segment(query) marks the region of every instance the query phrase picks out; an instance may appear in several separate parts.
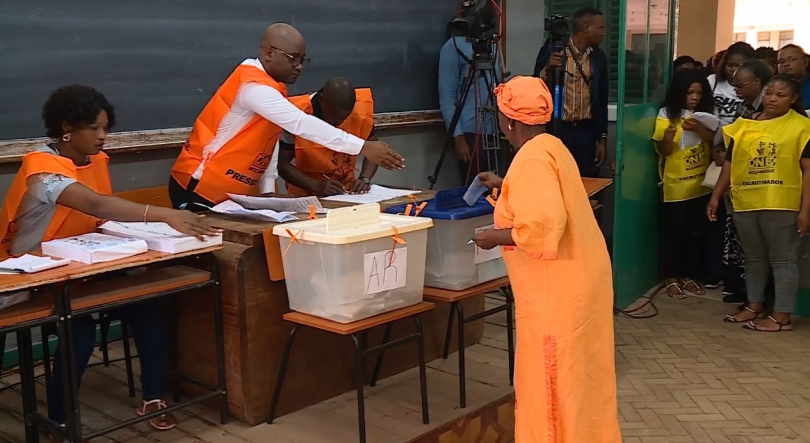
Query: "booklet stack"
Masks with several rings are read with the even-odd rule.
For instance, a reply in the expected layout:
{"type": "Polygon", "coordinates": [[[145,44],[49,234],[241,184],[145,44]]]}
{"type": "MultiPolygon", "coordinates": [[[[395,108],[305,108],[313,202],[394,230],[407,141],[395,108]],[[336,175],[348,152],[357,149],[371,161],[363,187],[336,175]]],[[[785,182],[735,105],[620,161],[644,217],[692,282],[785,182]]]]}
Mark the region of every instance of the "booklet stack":
{"type": "Polygon", "coordinates": [[[143,240],[147,243],[149,249],[169,253],[180,253],[222,245],[223,238],[221,234],[214,236],[206,236],[204,240],[182,234],[165,223],[155,222],[121,222],[109,221],[100,226],[100,230],[105,234],[118,237],[143,240]]]}
{"type": "Polygon", "coordinates": [[[130,238],[124,238],[97,233],[90,233],[73,237],[65,238],[42,243],[42,254],[67,259],[87,264],[106,262],[140,254],[148,251],[147,243],[143,240],[130,238]]]}

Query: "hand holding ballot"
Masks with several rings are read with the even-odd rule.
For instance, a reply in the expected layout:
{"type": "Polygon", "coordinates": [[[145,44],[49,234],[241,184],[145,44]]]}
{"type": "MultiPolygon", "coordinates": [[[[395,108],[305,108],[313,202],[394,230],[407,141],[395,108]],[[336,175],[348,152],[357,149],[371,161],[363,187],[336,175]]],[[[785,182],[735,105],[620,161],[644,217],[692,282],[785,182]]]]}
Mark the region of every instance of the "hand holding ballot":
{"type": "Polygon", "coordinates": [[[503,179],[497,175],[491,172],[483,172],[478,175],[478,179],[489,189],[497,188],[501,187],[503,183],[503,179]]]}

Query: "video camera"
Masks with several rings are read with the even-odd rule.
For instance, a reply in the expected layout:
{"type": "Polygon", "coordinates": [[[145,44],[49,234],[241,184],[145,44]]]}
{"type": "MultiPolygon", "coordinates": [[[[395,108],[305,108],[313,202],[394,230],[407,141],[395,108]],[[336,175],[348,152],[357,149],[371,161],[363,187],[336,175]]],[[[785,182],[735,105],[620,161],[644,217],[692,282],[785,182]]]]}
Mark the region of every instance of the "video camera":
{"type": "Polygon", "coordinates": [[[474,52],[484,54],[490,54],[495,42],[499,36],[498,23],[495,11],[490,0],[465,0],[461,3],[458,17],[452,20],[450,26],[456,26],[466,38],[472,44],[474,52]]]}
{"type": "Polygon", "coordinates": [[[570,34],[568,22],[567,18],[559,14],[555,14],[545,19],[545,31],[549,33],[550,44],[553,50],[552,52],[559,52],[563,50],[567,44],[570,34]]]}

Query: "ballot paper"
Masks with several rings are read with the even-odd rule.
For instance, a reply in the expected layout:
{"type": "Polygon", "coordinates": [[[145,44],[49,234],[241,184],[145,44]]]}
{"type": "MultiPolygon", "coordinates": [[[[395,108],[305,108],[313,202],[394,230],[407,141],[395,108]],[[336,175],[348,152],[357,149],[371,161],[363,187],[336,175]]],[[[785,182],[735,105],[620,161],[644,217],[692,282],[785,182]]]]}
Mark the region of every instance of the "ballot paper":
{"type": "Polygon", "coordinates": [[[262,209],[254,210],[248,209],[231,200],[227,200],[209,209],[215,212],[227,215],[231,215],[249,218],[262,221],[283,222],[298,220],[293,212],[278,212],[268,209],[262,209]]]}
{"type": "Polygon", "coordinates": [[[394,189],[372,184],[368,193],[360,194],[342,194],[323,198],[323,200],[332,201],[361,204],[377,203],[388,200],[415,194],[420,192],[413,190],[406,190],[394,189]]]}
{"type": "Polygon", "coordinates": [[[44,257],[26,254],[19,257],[15,257],[0,261],[0,275],[7,274],[35,273],[62,266],[69,264],[71,260],[67,259],[54,259],[50,257],[44,257]]]}
{"type": "Polygon", "coordinates": [[[78,236],[48,241],[41,244],[43,254],[58,257],[89,264],[111,261],[147,252],[149,247],[146,242],[140,239],[124,238],[98,233],[90,233],[78,236]]]}
{"type": "Polygon", "coordinates": [[[112,221],[108,221],[100,226],[102,233],[119,237],[140,239],[146,241],[149,249],[169,253],[178,253],[201,249],[222,244],[222,235],[206,236],[204,240],[200,240],[195,237],[188,236],[177,231],[167,224],[158,222],[132,222],[128,223],[112,221]]]}
{"type": "Polygon", "coordinates": [[[248,209],[267,209],[280,212],[309,213],[309,207],[314,206],[316,214],[324,214],[326,211],[318,198],[314,196],[295,198],[259,197],[233,194],[228,193],[228,197],[233,201],[248,209]]]}
{"type": "Polygon", "coordinates": [[[484,184],[478,177],[475,177],[467,190],[464,195],[463,199],[468,206],[474,206],[479,198],[486,192],[488,188],[484,184]]]}
{"type": "MultiPolygon", "coordinates": [[[[720,126],[720,121],[718,117],[713,114],[704,112],[696,112],[687,118],[693,119],[700,123],[714,133],[720,126]]],[[[684,130],[681,137],[680,149],[682,150],[687,147],[701,144],[703,142],[698,135],[698,134],[692,131],[684,130]]]]}

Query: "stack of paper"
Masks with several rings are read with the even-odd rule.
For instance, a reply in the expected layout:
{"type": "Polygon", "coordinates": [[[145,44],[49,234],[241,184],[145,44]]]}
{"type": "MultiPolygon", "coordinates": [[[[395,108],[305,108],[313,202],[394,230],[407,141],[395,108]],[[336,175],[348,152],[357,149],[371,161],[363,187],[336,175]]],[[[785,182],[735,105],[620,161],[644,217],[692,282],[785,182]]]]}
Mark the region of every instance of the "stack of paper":
{"type": "Polygon", "coordinates": [[[50,257],[43,257],[26,254],[25,255],[4,260],[0,262],[0,274],[8,274],[35,273],[66,265],[70,263],[70,259],[62,259],[56,260],[50,257]]]}
{"type": "Polygon", "coordinates": [[[239,204],[245,208],[257,210],[260,209],[267,209],[280,212],[305,213],[309,213],[309,207],[313,206],[316,213],[321,214],[326,213],[319,199],[314,196],[294,198],[260,197],[231,194],[227,194],[231,200],[239,204]]]}
{"type": "Polygon", "coordinates": [[[212,212],[222,213],[220,214],[239,216],[264,221],[278,222],[280,223],[298,219],[293,212],[278,212],[268,209],[250,210],[231,200],[227,200],[211,208],[212,212]]]}
{"type": "Polygon", "coordinates": [[[206,236],[204,241],[191,236],[187,236],[177,231],[165,223],[148,223],[136,222],[126,223],[122,222],[108,221],[99,227],[103,233],[119,237],[139,239],[144,240],[150,249],[170,253],[178,253],[201,249],[222,244],[222,235],[206,236]]]}
{"type": "Polygon", "coordinates": [[[421,191],[409,190],[403,190],[388,188],[376,185],[371,185],[368,193],[362,194],[342,194],[323,198],[323,200],[362,204],[377,203],[388,200],[418,193],[421,191]]]}
{"type": "Polygon", "coordinates": [[[42,254],[58,257],[89,264],[111,261],[147,252],[149,247],[144,240],[124,238],[97,233],[91,233],[78,236],[55,240],[42,243],[42,254]]]}

